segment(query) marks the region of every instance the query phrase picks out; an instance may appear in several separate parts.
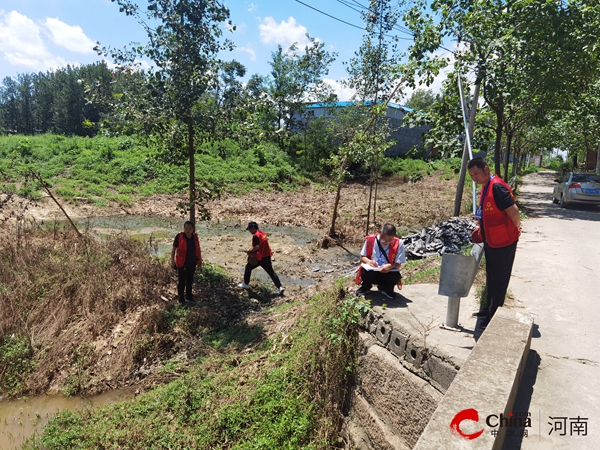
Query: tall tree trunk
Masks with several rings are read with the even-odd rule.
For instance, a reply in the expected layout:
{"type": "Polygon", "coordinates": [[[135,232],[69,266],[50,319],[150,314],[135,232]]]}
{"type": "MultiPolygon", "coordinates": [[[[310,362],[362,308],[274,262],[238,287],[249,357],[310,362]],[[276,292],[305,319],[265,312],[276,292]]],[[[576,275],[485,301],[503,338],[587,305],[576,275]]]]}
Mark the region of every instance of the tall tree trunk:
{"type": "Polygon", "coordinates": [[[370,184],[369,197],[367,211],[367,218],[366,223],[365,236],[369,234],[371,206],[373,194],[374,172],[374,165],[375,167],[374,157],[373,157],[371,162],[370,179],[370,184]]]}
{"type": "Polygon", "coordinates": [[[600,175],[600,143],[597,150],[596,167],[595,173],[600,175]]]}
{"type": "Polygon", "coordinates": [[[494,159],[495,173],[499,175],[501,174],[500,154],[501,148],[502,137],[503,125],[503,114],[501,108],[496,111],[497,124],[496,129],[496,135],[494,151],[494,159]]]}
{"type": "Polygon", "coordinates": [[[338,185],[332,214],[332,219],[331,226],[329,232],[329,236],[333,238],[337,237],[336,236],[335,228],[337,217],[337,212],[339,204],[341,193],[342,183],[341,181],[338,185]]]}
{"type": "Polygon", "coordinates": [[[379,155],[376,156],[375,175],[375,188],[373,204],[373,224],[376,225],[376,210],[377,206],[376,205],[377,201],[378,185],[379,163],[379,155]]]}
{"type": "Polygon", "coordinates": [[[189,166],[189,203],[190,213],[189,220],[195,224],[195,206],[196,194],[195,179],[194,136],[193,119],[189,117],[188,122],[188,144],[189,166]]]}
{"type": "Polygon", "coordinates": [[[341,189],[343,184],[345,165],[346,167],[346,161],[347,160],[343,159],[340,165],[340,171],[337,179],[338,183],[336,195],[333,208],[332,215],[332,219],[331,226],[329,232],[329,237],[335,238],[336,236],[335,227],[338,214],[338,210],[341,193],[341,189]]]}
{"type": "MultiPolygon", "coordinates": [[[[513,134],[512,133],[507,133],[506,138],[507,140],[506,145],[506,149],[505,151],[503,169],[504,167],[504,178],[503,178],[505,182],[508,182],[509,176],[508,167],[511,153],[512,141],[513,134]]],[[[513,165],[515,162],[514,157],[513,159],[513,165]]]]}

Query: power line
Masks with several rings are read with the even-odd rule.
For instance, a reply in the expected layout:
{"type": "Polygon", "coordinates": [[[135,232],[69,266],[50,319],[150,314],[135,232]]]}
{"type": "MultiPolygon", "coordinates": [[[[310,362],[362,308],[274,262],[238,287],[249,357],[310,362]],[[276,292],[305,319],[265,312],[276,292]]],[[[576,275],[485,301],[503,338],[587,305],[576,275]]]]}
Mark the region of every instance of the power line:
{"type": "MultiPolygon", "coordinates": [[[[338,21],[348,25],[362,30],[365,31],[365,28],[356,25],[348,22],[341,19],[316,8],[303,2],[299,0],[294,0],[297,2],[311,9],[331,18],[338,21]]],[[[386,34],[384,36],[391,38],[403,40],[413,40],[410,38],[403,38],[386,34]]]]}
{"type": "Polygon", "coordinates": [[[331,15],[311,6],[299,0],[294,0],[297,2],[307,7],[316,11],[333,19],[353,27],[356,28],[360,29],[364,31],[364,28],[350,23],[338,18],[331,15]]]}
{"type": "MultiPolygon", "coordinates": [[[[365,31],[365,28],[351,23],[343,20],[339,18],[325,12],[305,3],[300,0],[294,0],[297,2],[319,13],[350,26],[365,31]]],[[[404,27],[397,25],[395,25],[394,29],[413,36],[413,38],[405,38],[384,34],[385,37],[402,40],[414,41],[414,34],[404,27]]],[[[355,0],[351,0],[356,4],[361,7],[371,12],[371,10],[355,0]]],[[[449,53],[454,54],[455,52],[440,45],[440,48],[449,52],[449,53]]],[[[345,1],[341,0],[336,0],[339,2],[349,7],[350,7],[345,1]]],[[[351,8],[358,12],[355,8],[351,8]]]]}
{"type": "MultiPolygon", "coordinates": [[[[397,24],[395,24],[393,28],[397,31],[413,36],[415,35],[407,28],[397,24]]],[[[352,3],[369,12],[373,14],[378,14],[377,12],[355,0],[351,0],[352,3]]],[[[358,12],[363,12],[354,8],[356,7],[349,4],[350,2],[347,0],[337,0],[338,2],[343,4],[351,9],[358,12]]]]}

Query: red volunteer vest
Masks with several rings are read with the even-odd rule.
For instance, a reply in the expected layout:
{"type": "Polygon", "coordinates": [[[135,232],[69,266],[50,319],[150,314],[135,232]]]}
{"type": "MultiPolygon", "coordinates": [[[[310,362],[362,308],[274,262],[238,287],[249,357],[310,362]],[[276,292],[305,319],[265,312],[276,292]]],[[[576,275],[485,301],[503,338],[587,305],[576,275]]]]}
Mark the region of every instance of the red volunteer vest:
{"type": "MultiPolygon", "coordinates": [[[[396,258],[398,251],[400,243],[400,238],[394,237],[388,249],[388,259],[391,264],[393,264],[396,258]]],[[[366,236],[366,257],[371,259],[373,253],[373,249],[377,238],[377,234],[373,235],[366,236]]],[[[359,266],[357,272],[355,279],[356,284],[362,284],[362,266],[359,266]]]]}
{"type": "Polygon", "coordinates": [[[255,255],[258,262],[264,257],[269,257],[273,255],[273,253],[271,250],[265,233],[259,230],[258,229],[254,235],[259,239],[259,250],[255,255]]]}
{"type": "Polygon", "coordinates": [[[483,225],[486,243],[493,248],[500,248],[508,246],[519,240],[520,232],[504,211],[499,210],[496,204],[493,194],[493,185],[499,183],[505,186],[509,191],[512,198],[514,199],[514,194],[508,185],[499,176],[494,176],[490,181],[489,185],[485,193],[485,199],[483,196],[485,189],[481,192],[480,200],[482,207],[483,225]]]}
{"type": "MultiPolygon", "coordinates": [[[[176,257],[175,262],[176,266],[180,268],[184,266],[186,260],[187,246],[187,240],[185,239],[185,235],[183,232],[178,234],[178,244],[176,252],[176,257]]],[[[196,251],[196,265],[201,267],[201,254],[198,237],[196,233],[193,233],[195,243],[196,251]]]]}

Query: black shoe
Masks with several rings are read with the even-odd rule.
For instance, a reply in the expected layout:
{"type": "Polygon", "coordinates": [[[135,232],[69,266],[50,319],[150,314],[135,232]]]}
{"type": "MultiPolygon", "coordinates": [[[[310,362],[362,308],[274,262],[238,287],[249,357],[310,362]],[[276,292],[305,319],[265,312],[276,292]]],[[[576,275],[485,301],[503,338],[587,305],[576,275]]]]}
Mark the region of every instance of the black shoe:
{"type": "Polygon", "coordinates": [[[198,304],[194,301],[187,298],[186,298],[182,301],[180,301],[181,306],[190,307],[197,305],[198,304]]]}
{"type": "Polygon", "coordinates": [[[371,286],[367,287],[368,286],[362,286],[358,288],[356,292],[357,295],[364,295],[371,291],[371,286]]]}
{"type": "Polygon", "coordinates": [[[481,330],[485,330],[489,324],[490,322],[489,320],[485,320],[480,323],[477,328],[481,330]]]}
{"type": "Polygon", "coordinates": [[[489,313],[486,311],[481,311],[477,312],[473,312],[472,315],[473,317],[482,318],[488,317],[489,313]]]}
{"type": "Polygon", "coordinates": [[[396,298],[396,294],[392,291],[388,291],[384,290],[380,292],[386,297],[390,299],[394,299],[396,298]]]}

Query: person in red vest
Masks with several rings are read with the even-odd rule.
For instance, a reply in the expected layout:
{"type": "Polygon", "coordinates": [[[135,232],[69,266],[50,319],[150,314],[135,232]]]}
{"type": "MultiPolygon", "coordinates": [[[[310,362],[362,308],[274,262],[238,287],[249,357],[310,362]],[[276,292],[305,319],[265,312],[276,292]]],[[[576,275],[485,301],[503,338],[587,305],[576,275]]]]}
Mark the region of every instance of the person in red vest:
{"type": "Polygon", "coordinates": [[[377,284],[380,292],[386,297],[391,299],[395,299],[394,287],[399,284],[401,277],[400,270],[401,264],[406,262],[406,259],[403,241],[396,236],[396,229],[394,225],[390,224],[384,224],[379,234],[367,236],[361,252],[360,263],[355,281],[361,287],[355,292],[359,295],[363,295],[367,293],[371,290],[373,284],[377,284]]]}
{"type": "Polygon", "coordinates": [[[474,231],[475,236],[480,233],[484,248],[486,265],[487,309],[473,314],[474,316],[484,318],[478,328],[485,329],[498,308],[503,306],[510,279],[521,227],[519,210],[515,202],[513,193],[509,186],[499,176],[491,174],[489,167],[483,159],[478,157],[471,160],[467,166],[470,176],[474,182],[483,186],[478,207],[474,216],[479,222],[479,227],[474,231]]]}
{"type": "Polygon", "coordinates": [[[249,222],[246,230],[252,234],[252,248],[245,251],[248,255],[248,261],[245,268],[243,283],[238,284],[238,288],[249,289],[249,284],[252,270],[259,266],[263,268],[271,278],[278,290],[280,295],[283,295],[284,289],[279,279],[272,266],[271,257],[273,253],[270,248],[267,237],[264,232],[260,230],[256,222],[249,222]]]}
{"type": "Polygon", "coordinates": [[[202,259],[198,236],[195,232],[194,224],[190,221],[184,222],[184,231],[176,235],[173,244],[171,255],[172,267],[178,270],[178,296],[180,304],[194,303],[192,292],[192,284],[196,267],[202,266],[202,259]]]}

